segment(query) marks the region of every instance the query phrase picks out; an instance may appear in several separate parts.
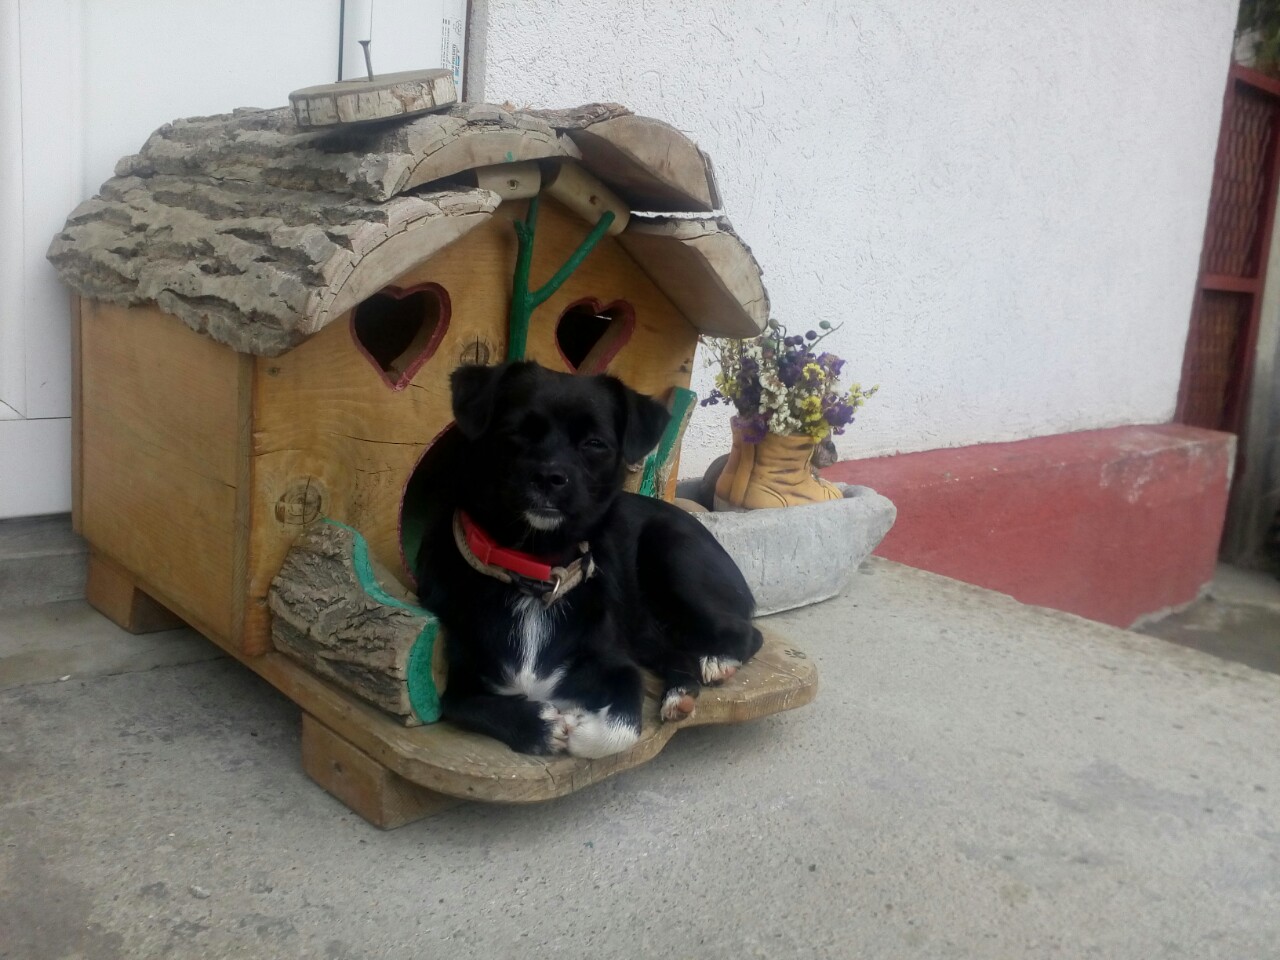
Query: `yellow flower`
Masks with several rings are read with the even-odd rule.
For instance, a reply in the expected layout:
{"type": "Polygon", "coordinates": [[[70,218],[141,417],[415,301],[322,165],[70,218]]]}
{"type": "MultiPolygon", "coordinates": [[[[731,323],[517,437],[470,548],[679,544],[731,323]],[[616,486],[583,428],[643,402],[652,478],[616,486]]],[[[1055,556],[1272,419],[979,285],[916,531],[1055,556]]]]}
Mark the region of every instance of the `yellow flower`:
{"type": "Polygon", "coordinates": [[[815,440],[820,440],[826,437],[830,430],[823,414],[821,397],[816,395],[809,395],[795,398],[795,408],[802,432],[815,440]]]}
{"type": "Polygon", "coordinates": [[[823,414],[820,396],[803,396],[794,399],[794,409],[799,419],[806,424],[823,419],[823,414]]]}

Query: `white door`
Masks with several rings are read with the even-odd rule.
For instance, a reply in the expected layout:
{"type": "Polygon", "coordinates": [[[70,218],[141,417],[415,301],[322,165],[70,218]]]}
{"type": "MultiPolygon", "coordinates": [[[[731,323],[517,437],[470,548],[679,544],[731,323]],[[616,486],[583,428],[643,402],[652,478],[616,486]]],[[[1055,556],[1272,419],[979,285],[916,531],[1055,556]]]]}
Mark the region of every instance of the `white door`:
{"type": "Polygon", "coordinates": [[[62,205],[62,218],[80,198],[77,118],[67,110],[76,107],[73,55],[81,26],[73,4],[53,0],[0,0],[0,517],[66,510],[70,502],[70,390],[68,300],[42,258],[62,205]]]}
{"type": "MultiPolygon", "coordinates": [[[[380,73],[449,65],[460,77],[464,0],[161,0],[0,0],[0,518],[67,511],[71,502],[69,295],[43,257],[50,241],[71,210],[110,177],[117,159],[139,149],[151,131],[173,118],[226,112],[236,106],[282,106],[293,89],[336,80],[341,50],[360,50],[355,34],[372,28],[374,70],[380,73]],[[346,44],[339,35],[342,22],[348,23],[346,44]]],[[[352,75],[347,55],[343,72],[352,75]]]]}

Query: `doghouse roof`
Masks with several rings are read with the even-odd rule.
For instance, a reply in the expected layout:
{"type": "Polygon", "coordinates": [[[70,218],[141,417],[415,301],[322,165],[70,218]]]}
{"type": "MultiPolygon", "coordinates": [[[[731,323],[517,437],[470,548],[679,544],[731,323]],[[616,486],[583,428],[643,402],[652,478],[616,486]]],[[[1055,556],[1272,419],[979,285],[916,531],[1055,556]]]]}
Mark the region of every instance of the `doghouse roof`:
{"type": "Polygon", "coordinates": [[[607,103],[560,111],[512,110],[486,104],[459,104],[446,111],[404,121],[316,130],[299,129],[289,108],[236,110],[233,114],[174,121],[152,134],[139,154],[123,158],[98,195],[76,207],[47,253],[63,280],[86,298],[123,304],[154,302],[192,328],[239,351],[273,357],[311,336],[363,299],[491,217],[503,198],[491,190],[458,185],[459,175],[476,168],[515,161],[567,159],[581,164],[637,212],[617,239],[638,264],[702,332],[722,336],[753,336],[765,327],[769,303],[755,258],[716,210],[720,203],[709,159],[687,137],[669,125],[607,103]]]}

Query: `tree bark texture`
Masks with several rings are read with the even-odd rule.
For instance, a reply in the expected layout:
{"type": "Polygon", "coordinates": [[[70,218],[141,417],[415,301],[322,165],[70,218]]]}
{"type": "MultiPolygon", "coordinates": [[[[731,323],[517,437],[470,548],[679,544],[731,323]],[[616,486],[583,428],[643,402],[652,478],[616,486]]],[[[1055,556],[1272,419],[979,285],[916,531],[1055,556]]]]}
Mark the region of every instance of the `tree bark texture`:
{"type": "Polygon", "coordinates": [[[299,128],[290,109],[241,109],[230,114],[177,120],[155,131],[138,154],[123,158],[98,195],[75,208],[47,254],[67,284],[88,299],[124,305],[154,303],[192,328],[240,352],[275,357],[303,341],[394,277],[382,274],[411,260],[420,264],[492,215],[503,197],[476,184],[475,170],[520,162],[579,163],[613,191],[631,210],[689,214],[698,218],[658,227],[635,220],[619,237],[637,236],[646,269],[701,331],[747,337],[761,330],[768,311],[757,263],[723,218],[705,215],[718,200],[709,164],[693,142],[673,127],[607,103],[554,111],[517,110],[488,104],[459,104],[447,110],[398,121],[309,129],[299,128]]]}

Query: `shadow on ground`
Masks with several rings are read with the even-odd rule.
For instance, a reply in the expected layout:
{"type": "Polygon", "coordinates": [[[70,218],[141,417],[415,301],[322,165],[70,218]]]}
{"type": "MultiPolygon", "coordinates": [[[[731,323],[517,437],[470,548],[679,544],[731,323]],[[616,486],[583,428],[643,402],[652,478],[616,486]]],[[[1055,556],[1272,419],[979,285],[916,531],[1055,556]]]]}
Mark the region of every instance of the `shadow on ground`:
{"type": "Polygon", "coordinates": [[[1238,569],[1224,565],[1220,567],[1205,596],[1185,610],[1139,628],[1139,632],[1201,651],[1217,657],[1273,673],[1280,673],[1280,579],[1267,572],[1238,569]]]}

